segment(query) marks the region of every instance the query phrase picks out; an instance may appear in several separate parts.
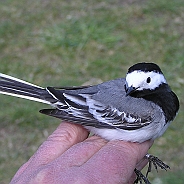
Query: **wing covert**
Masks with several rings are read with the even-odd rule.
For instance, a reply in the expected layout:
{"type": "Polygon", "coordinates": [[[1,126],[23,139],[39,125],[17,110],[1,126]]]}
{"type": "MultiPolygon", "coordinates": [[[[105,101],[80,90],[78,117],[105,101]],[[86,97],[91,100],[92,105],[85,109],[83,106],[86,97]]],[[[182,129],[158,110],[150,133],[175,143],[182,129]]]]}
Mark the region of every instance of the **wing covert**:
{"type": "Polygon", "coordinates": [[[93,99],[93,93],[77,94],[70,94],[66,92],[68,91],[62,92],[60,91],[62,94],[58,95],[59,91],[54,89],[50,90],[50,88],[49,87],[50,92],[54,97],[58,99],[58,101],[53,105],[57,108],[55,109],[44,109],[39,112],[61,119],[65,120],[70,121],[77,124],[81,124],[84,126],[92,126],[98,128],[107,128],[116,129],[133,130],[138,129],[151,123],[151,118],[149,117],[144,119],[132,114],[120,111],[117,109],[108,105],[103,104],[98,101],[93,99]],[[54,94],[54,90],[57,91],[56,95],[54,94]]]}

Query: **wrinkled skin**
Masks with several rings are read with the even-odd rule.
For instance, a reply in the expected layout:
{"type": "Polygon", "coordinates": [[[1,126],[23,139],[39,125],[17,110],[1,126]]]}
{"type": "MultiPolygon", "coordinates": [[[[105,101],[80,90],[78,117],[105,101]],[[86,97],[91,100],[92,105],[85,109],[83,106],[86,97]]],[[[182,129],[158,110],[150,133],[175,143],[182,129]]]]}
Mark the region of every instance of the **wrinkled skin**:
{"type": "Polygon", "coordinates": [[[63,122],[58,127],[39,148],[35,154],[20,168],[12,179],[11,184],[36,184],[40,183],[42,184],[49,183],[56,184],[60,183],[65,184],[99,184],[103,183],[110,184],[129,184],[133,183],[136,177],[134,170],[135,167],[140,170],[148,163],[143,159],[153,142],[149,141],[140,144],[121,141],[107,141],[97,136],[92,136],[88,138],[88,131],[81,126],[72,124],[67,122],[63,122]]]}

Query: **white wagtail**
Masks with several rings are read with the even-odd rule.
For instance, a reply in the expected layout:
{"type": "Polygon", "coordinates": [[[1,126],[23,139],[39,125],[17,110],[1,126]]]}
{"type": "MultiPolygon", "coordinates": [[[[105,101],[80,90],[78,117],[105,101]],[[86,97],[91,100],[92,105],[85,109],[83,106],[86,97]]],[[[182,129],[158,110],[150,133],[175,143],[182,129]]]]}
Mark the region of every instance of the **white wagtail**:
{"type": "MultiPolygon", "coordinates": [[[[175,117],[179,109],[179,102],[177,97],[168,85],[164,76],[159,66],[153,63],[139,63],[130,67],[125,78],[120,78],[92,86],[70,87],[51,87],[43,88],[4,74],[0,74],[0,93],[27,99],[44,103],[51,105],[54,109],[46,109],[40,110],[41,113],[78,124],[82,125],[92,132],[108,140],[121,140],[135,142],[143,142],[150,139],[154,139],[161,136],[175,117]]],[[[147,155],[148,160],[154,164],[155,168],[158,166],[165,170],[169,167],[156,157],[151,155],[147,155]]],[[[149,166],[146,176],[145,176],[135,168],[135,171],[138,176],[136,183],[144,181],[146,183],[150,183],[147,177],[148,172],[150,172],[151,166],[149,166]]]]}

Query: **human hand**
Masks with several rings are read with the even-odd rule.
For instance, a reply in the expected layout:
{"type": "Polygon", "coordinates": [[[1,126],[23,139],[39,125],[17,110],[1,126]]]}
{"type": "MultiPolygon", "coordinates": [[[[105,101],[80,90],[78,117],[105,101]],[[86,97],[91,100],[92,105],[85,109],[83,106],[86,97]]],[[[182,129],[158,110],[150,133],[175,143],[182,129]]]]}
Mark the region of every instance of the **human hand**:
{"type": "Polygon", "coordinates": [[[39,148],[35,154],[20,168],[12,179],[11,184],[44,184],[49,183],[56,184],[60,183],[65,184],[100,184],[104,183],[109,184],[130,184],[135,180],[136,176],[134,172],[135,167],[140,170],[147,164],[147,161],[143,159],[152,143],[150,140],[141,144],[121,141],[107,141],[97,136],[92,136],[88,138],[88,131],[81,126],[66,122],[62,122],[59,126],[39,148]]]}

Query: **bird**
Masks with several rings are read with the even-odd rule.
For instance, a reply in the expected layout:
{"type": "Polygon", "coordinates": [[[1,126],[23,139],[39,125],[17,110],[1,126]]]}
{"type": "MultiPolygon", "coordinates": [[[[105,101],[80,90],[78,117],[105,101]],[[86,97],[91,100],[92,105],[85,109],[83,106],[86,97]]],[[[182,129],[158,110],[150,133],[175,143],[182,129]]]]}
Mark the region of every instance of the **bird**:
{"type": "MultiPolygon", "coordinates": [[[[179,100],[176,94],[171,89],[166,80],[162,71],[158,65],[154,63],[141,62],[133,65],[129,68],[125,77],[123,78],[118,78],[95,85],[66,87],[48,87],[44,88],[2,73],[0,73],[0,93],[3,94],[22,98],[47,104],[51,105],[53,107],[40,110],[40,113],[81,125],[93,133],[107,140],[120,140],[141,143],[148,140],[154,140],[162,135],[177,115],[179,108],[179,100]]],[[[148,154],[147,157],[151,164],[151,161],[157,170],[157,166],[158,166],[166,170],[170,167],[157,158],[148,154]]],[[[135,183],[143,180],[146,184],[150,183],[147,176],[151,169],[151,165],[145,176],[135,168],[135,173],[137,174],[138,178],[135,183]]]]}

